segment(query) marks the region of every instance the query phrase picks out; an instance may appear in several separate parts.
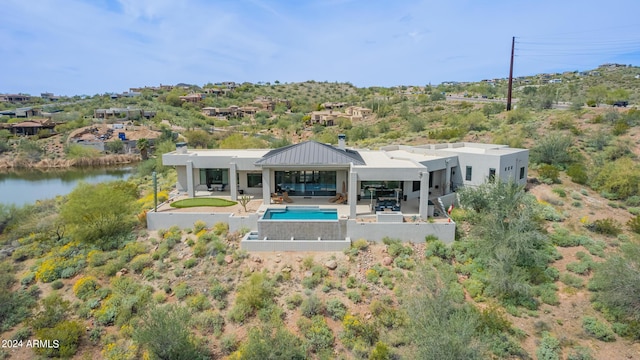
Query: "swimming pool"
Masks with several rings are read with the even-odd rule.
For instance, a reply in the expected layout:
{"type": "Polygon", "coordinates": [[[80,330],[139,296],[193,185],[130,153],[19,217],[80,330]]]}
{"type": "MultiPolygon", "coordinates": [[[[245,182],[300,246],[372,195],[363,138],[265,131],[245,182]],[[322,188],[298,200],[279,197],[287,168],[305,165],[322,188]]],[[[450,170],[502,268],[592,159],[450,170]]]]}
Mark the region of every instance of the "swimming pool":
{"type": "Polygon", "coordinates": [[[334,220],[338,220],[337,209],[323,209],[316,207],[289,207],[281,209],[270,208],[266,210],[262,218],[265,220],[334,220]]]}
{"type": "Polygon", "coordinates": [[[341,225],[338,218],[337,209],[333,208],[321,208],[317,206],[288,206],[285,208],[268,208],[257,223],[259,239],[292,240],[343,239],[341,225]]]}

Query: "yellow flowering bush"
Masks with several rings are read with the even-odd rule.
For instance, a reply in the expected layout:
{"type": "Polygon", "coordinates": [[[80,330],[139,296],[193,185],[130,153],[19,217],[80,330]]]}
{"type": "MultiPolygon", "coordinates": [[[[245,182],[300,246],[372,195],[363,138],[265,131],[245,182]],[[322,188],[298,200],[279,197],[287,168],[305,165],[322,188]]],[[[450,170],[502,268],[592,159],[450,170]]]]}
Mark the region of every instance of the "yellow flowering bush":
{"type": "Polygon", "coordinates": [[[97,280],[92,276],[85,276],[77,280],[73,287],[74,294],[81,300],[86,300],[98,290],[100,286],[97,280]]]}

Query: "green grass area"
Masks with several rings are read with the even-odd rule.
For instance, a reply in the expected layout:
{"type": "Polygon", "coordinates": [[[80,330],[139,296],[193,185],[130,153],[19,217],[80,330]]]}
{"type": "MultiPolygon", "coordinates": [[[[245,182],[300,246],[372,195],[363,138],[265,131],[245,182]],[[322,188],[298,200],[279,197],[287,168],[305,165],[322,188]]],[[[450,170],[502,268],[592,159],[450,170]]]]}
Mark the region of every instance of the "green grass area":
{"type": "Polygon", "coordinates": [[[237,204],[237,202],[229,200],[217,198],[189,198],[176,201],[171,203],[171,207],[180,208],[198,207],[202,206],[225,207],[232,206],[237,204]]]}

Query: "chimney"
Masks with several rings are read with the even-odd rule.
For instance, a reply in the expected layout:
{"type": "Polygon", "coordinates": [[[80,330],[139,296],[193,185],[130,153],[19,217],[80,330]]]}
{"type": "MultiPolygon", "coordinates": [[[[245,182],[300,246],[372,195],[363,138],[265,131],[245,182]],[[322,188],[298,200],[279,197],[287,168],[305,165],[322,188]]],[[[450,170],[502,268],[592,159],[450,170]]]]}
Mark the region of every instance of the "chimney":
{"type": "Polygon", "coordinates": [[[187,143],[185,142],[180,142],[176,143],[176,153],[179,154],[186,154],[187,152],[187,143]]]}
{"type": "Polygon", "coordinates": [[[346,135],[344,134],[339,134],[338,137],[338,148],[341,150],[345,151],[345,143],[346,135]]]}

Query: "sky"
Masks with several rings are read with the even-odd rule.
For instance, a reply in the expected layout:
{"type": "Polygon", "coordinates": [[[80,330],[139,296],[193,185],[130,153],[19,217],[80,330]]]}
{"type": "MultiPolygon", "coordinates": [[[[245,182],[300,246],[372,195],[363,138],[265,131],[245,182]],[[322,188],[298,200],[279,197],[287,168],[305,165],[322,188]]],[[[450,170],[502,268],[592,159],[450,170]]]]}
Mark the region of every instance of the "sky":
{"type": "Polygon", "coordinates": [[[512,37],[516,37],[514,76],[592,69],[603,63],[640,64],[640,1],[634,0],[534,0],[425,0],[104,0],[1,0],[0,9],[4,16],[0,22],[0,93],[22,93],[36,95],[50,91],[57,95],[91,95],[127,91],[132,87],[185,83],[199,85],[225,81],[246,82],[298,82],[309,81],[349,82],[359,87],[439,84],[445,81],[473,81],[508,77],[512,37]]]}

